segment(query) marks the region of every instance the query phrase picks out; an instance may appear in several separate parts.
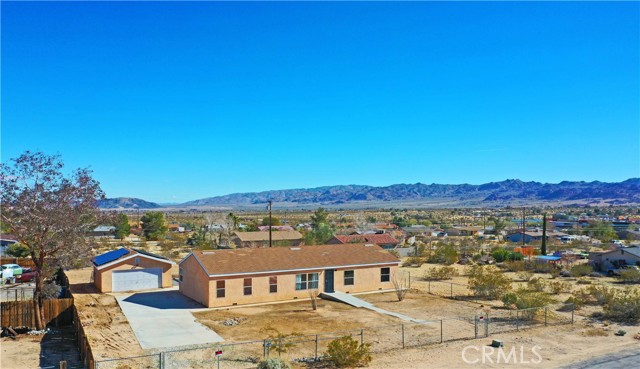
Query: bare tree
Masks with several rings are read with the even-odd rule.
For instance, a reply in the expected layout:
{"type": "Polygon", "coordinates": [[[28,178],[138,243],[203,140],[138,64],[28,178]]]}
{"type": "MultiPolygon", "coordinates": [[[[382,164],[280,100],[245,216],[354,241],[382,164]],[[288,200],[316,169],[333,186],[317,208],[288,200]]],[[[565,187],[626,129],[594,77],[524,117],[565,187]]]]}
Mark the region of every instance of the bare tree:
{"type": "Polygon", "coordinates": [[[318,294],[318,290],[316,289],[309,289],[308,292],[310,298],[311,304],[313,310],[317,310],[318,305],[317,304],[318,294]]]}
{"type": "Polygon", "coordinates": [[[45,324],[42,307],[46,289],[45,281],[50,280],[57,269],[71,266],[74,261],[89,256],[91,252],[91,245],[85,236],[98,222],[101,216],[100,212],[97,208],[97,200],[104,197],[98,182],[93,179],[88,169],[79,169],[66,179],[62,172],[63,164],[58,156],[48,156],[40,152],[33,153],[28,151],[12,161],[13,166],[2,164],[0,173],[1,205],[1,220],[18,239],[20,243],[28,247],[30,256],[38,273],[35,279],[34,304],[36,311],[36,327],[43,330],[45,324]]]}
{"type": "Polygon", "coordinates": [[[399,273],[392,273],[391,279],[398,301],[403,301],[405,297],[409,290],[409,280],[399,273]]]}

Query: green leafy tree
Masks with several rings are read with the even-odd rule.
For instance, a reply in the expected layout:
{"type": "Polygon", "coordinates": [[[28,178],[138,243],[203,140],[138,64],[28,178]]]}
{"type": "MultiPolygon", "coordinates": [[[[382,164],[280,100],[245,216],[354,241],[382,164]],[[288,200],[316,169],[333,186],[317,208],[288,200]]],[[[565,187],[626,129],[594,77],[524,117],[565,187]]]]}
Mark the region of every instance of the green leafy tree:
{"type": "Polygon", "coordinates": [[[366,221],[369,223],[375,223],[377,220],[375,216],[370,216],[372,215],[368,216],[367,215],[366,221]]]}
{"type": "Polygon", "coordinates": [[[115,234],[116,238],[123,239],[129,235],[131,230],[128,217],[125,213],[119,213],[116,217],[114,224],[116,228],[115,234]]]}
{"type": "Polygon", "coordinates": [[[157,240],[162,239],[165,235],[168,229],[167,225],[165,224],[164,213],[160,212],[146,212],[141,218],[142,228],[144,236],[147,240],[157,240]]]}
{"type": "Polygon", "coordinates": [[[400,227],[404,227],[408,226],[408,223],[404,217],[397,215],[393,217],[392,222],[394,224],[400,227]]]}
{"type": "Polygon", "coordinates": [[[85,236],[103,220],[103,215],[97,207],[98,200],[105,197],[98,182],[93,179],[88,169],[78,169],[66,177],[62,170],[64,165],[58,156],[49,156],[43,153],[27,151],[16,159],[11,160],[12,164],[4,163],[0,165],[0,216],[2,223],[8,226],[21,244],[27,247],[37,273],[33,295],[35,311],[35,324],[37,329],[43,329],[46,324],[43,307],[47,288],[53,284],[44,282],[52,279],[58,268],[69,268],[80,258],[89,258],[92,250],[91,238],[85,236]]]}
{"type": "Polygon", "coordinates": [[[594,222],[589,225],[584,231],[590,236],[599,239],[603,241],[608,241],[618,238],[617,234],[611,224],[607,222],[594,222]]]}
{"type": "Polygon", "coordinates": [[[6,252],[9,255],[18,258],[25,258],[29,256],[30,254],[30,249],[26,246],[19,243],[15,243],[8,246],[6,252]]]}
{"type": "Polygon", "coordinates": [[[320,225],[324,224],[328,224],[328,213],[325,208],[319,207],[314,213],[311,217],[312,228],[316,229],[320,227],[320,225]]]}
{"type": "Polygon", "coordinates": [[[305,234],[305,245],[319,245],[324,244],[332,238],[334,234],[332,229],[329,225],[325,224],[320,224],[317,228],[313,229],[305,234]]]}
{"type": "MultiPolygon", "coordinates": [[[[277,218],[272,216],[271,219],[271,225],[273,226],[277,226],[281,225],[281,221],[277,218]]],[[[261,225],[264,226],[269,226],[269,217],[266,217],[262,219],[261,225]]]]}

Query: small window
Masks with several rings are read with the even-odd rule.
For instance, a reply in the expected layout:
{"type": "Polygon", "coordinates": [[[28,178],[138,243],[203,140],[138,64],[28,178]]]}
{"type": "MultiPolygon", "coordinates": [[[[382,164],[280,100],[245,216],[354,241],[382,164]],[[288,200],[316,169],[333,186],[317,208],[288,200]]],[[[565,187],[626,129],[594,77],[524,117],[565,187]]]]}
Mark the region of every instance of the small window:
{"type": "Polygon", "coordinates": [[[273,276],[269,277],[269,292],[272,293],[277,293],[277,276],[273,276]]]}
{"type": "Polygon", "coordinates": [[[140,257],[136,257],[135,260],[135,265],[138,266],[140,265],[140,257]]]}
{"type": "Polygon", "coordinates": [[[252,280],[251,278],[247,278],[245,279],[244,280],[244,295],[251,295],[252,293],[252,280]]]}
{"type": "Polygon", "coordinates": [[[386,267],[388,268],[381,268],[381,282],[389,282],[390,280],[390,268],[386,267]]]}
{"type": "Polygon", "coordinates": [[[354,270],[346,270],[348,271],[344,271],[344,284],[345,286],[350,285],[354,285],[354,270]]]}
{"type": "Polygon", "coordinates": [[[223,280],[221,280],[216,282],[216,294],[217,298],[224,298],[225,296],[225,281],[223,280]]]}
{"type": "Polygon", "coordinates": [[[179,268],[179,281],[182,282],[183,280],[183,268],[179,268]]]}

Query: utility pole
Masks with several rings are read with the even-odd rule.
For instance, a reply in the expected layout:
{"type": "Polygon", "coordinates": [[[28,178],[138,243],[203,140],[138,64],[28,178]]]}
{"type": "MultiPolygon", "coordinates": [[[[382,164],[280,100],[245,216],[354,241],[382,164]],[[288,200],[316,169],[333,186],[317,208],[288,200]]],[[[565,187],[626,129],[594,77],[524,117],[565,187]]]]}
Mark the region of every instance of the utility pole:
{"type": "Polygon", "coordinates": [[[546,213],[543,213],[543,228],[542,232],[543,232],[542,238],[541,251],[541,255],[546,255],[546,213]]]}
{"type": "Polygon", "coordinates": [[[525,217],[526,209],[527,208],[523,207],[522,218],[522,246],[525,246],[525,217]]]}
{"type": "Polygon", "coordinates": [[[272,245],[272,201],[270,200],[268,201],[269,217],[269,246],[271,249],[272,245]]]}

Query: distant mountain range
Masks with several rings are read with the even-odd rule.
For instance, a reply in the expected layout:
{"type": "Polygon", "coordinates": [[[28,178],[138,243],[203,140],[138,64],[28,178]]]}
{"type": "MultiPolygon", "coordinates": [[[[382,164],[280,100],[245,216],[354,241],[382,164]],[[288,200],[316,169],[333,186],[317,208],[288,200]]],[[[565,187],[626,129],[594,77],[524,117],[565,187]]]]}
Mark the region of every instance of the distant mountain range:
{"type": "Polygon", "coordinates": [[[436,184],[399,184],[383,187],[359,185],[347,185],[329,186],[307,189],[278,190],[248,193],[238,193],[207,198],[174,205],[161,205],[134,198],[118,198],[103,200],[100,204],[100,208],[121,209],[187,208],[250,208],[263,207],[267,201],[271,200],[282,208],[300,208],[318,206],[349,208],[390,207],[397,205],[420,207],[480,207],[551,203],[560,204],[587,204],[612,205],[640,204],[640,178],[634,178],[618,183],[594,182],[575,182],[565,181],[555,184],[522,181],[514,179],[477,185],[463,184],[458,185],[436,184]]]}

